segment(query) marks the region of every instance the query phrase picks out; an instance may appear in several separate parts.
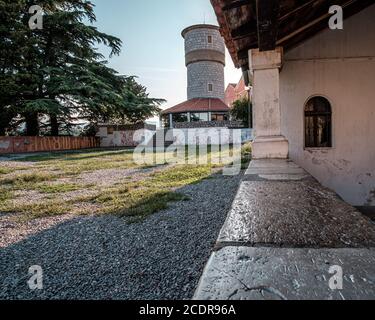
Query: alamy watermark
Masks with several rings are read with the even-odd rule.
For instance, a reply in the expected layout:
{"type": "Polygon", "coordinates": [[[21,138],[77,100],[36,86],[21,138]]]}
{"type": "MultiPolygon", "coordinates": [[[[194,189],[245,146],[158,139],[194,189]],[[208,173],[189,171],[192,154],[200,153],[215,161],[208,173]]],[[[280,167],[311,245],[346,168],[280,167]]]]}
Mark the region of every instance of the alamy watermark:
{"type": "Polygon", "coordinates": [[[334,5],[329,8],[329,13],[333,15],[331,17],[329,20],[329,28],[332,30],[342,30],[344,29],[343,16],[343,9],[341,6],[337,5],[334,5]]]}
{"type": "Polygon", "coordinates": [[[41,6],[37,5],[34,5],[29,8],[29,14],[33,14],[32,15],[29,20],[28,24],[30,29],[33,30],[42,30],[43,28],[43,9],[41,6]]]}
{"type": "Polygon", "coordinates": [[[342,267],[337,265],[330,266],[329,273],[333,275],[329,280],[329,286],[331,290],[343,290],[343,269],[342,267]]]}
{"type": "MultiPolygon", "coordinates": [[[[329,18],[329,28],[332,30],[343,30],[344,27],[343,10],[342,6],[338,5],[332,5],[329,9],[329,14],[333,15],[329,18]]],[[[29,8],[29,14],[33,14],[30,18],[28,23],[31,30],[43,30],[43,8],[38,5],[34,5],[29,8]]]]}
{"type": "Polygon", "coordinates": [[[133,137],[134,141],[140,142],[133,152],[133,160],[135,164],[143,166],[151,166],[167,164],[188,165],[205,165],[209,164],[216,165],[223,165],[223,175],[238,175],[241,171],[241,149],[243,141],[241,129],[207,128],[197,129],[184,130],[180,129],[160,130],[155,134],[155,140],[153,131],[148,133],[143,130],[136,131],[133,137]]]}
{"type": "Polygon", "coordinates": [[[28,285],[30,290],[42,290],[43,288],[43,271],[41,266],[37,265],[34,265],[29,268],[28,272],[30,276],[29,280],[27,282],[28,285]]]}

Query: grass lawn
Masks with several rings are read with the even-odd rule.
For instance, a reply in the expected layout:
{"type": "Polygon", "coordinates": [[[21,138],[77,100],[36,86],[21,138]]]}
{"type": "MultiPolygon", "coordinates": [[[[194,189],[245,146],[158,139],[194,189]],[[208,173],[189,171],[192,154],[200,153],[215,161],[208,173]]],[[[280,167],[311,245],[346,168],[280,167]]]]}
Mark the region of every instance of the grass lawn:
{"type": "MultiPolygon", "coordinates": [[[[19,221],[23,221],[50,216],[68,214],[115,214],[119,216],[128,216],[135,220],[141,219],[160,210],[166,209],[169,203],[174,201],[189,200],[186,196],[180,193],[178,189],[187,185],[200,182],[218,172],[227,163],[215,164],[210,163],[202,165],[172,164],[165,163],[157,166],[143,165],[138,165],[133,162],[133,150],[120,150],[116,151],[100,150],[93,151],[58,153],[31,155],[10,163],[0,162],[0,212],[14,214],[14,218],[19,221]]],[[[245,145],[242,150],[242,161],[245,165],[249,160],[251,149],[249,145],[245,145]]],[[[209,150],[209,160],[221,156],[209,150]]],[[[171,153],[166,155],[167,160],[175,155],[171,153]]],[[[158,158],[163,154],[153,154],[158,158]]]]}

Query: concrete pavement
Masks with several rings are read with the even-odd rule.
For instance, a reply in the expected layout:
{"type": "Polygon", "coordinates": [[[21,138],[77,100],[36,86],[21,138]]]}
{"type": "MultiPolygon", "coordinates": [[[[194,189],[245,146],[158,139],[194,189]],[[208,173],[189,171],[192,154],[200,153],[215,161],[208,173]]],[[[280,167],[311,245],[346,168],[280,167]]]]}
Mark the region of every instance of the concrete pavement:
{"type": "Polygon", "coordinates": [[[215,249],[205,269],[195,295],[193,299],[293,299],[375,299],[375,225],[355,209],[343,201],[332,191],[322,186],[306,172],[291,161],[279,160],[260,160],[252,162],[242,182],[226,221],[220,233],[215,249]],[[343,290],[331,290],[330,281],[334,275],[329,272],[333,266],[342,270],[343,290]]]}

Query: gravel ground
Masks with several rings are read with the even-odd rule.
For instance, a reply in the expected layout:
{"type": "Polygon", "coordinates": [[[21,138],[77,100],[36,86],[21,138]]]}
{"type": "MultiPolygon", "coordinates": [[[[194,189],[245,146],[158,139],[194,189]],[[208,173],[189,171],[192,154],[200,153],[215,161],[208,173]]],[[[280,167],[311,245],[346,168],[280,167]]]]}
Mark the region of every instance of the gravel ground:
{"type": "Polygon", "coordinates": [[[12,243],[0,249],[0,299],[191,299],[215,241],[228,213],[242,176],[228,177],[217,175],[199,184],[188,186],[178,190],[189,196],[192,200],[171,204],[169,209],[155,214],[140,223],[129,224],[122,219],[112,216],[105,216],[50,218],[43,223],[48,229],[41,228],[36,220],[33,226],[29,224],[28,231],[36,230],[37,234],[27,237],[20,237],[19,241],[12,239],[12,243]],[[40,265],[43,270],[43,290],[31,291],[26,283],[29,278],[28,270],[31,265],[40,265]]]}

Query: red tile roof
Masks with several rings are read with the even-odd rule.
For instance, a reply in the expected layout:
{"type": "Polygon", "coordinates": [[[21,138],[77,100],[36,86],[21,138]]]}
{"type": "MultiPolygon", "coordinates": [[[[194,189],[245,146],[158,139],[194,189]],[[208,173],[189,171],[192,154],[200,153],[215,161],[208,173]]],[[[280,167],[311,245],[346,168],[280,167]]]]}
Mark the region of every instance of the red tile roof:
{"type": "Polygon", "coordinates": [[[210,111],[215,112],[229,112],[230,108],[220,99],[216,98],[196,98],[184,102],[173,107],[163,111],[162,114],[178,113],[191,112],[206,112],[210,111]]]}

